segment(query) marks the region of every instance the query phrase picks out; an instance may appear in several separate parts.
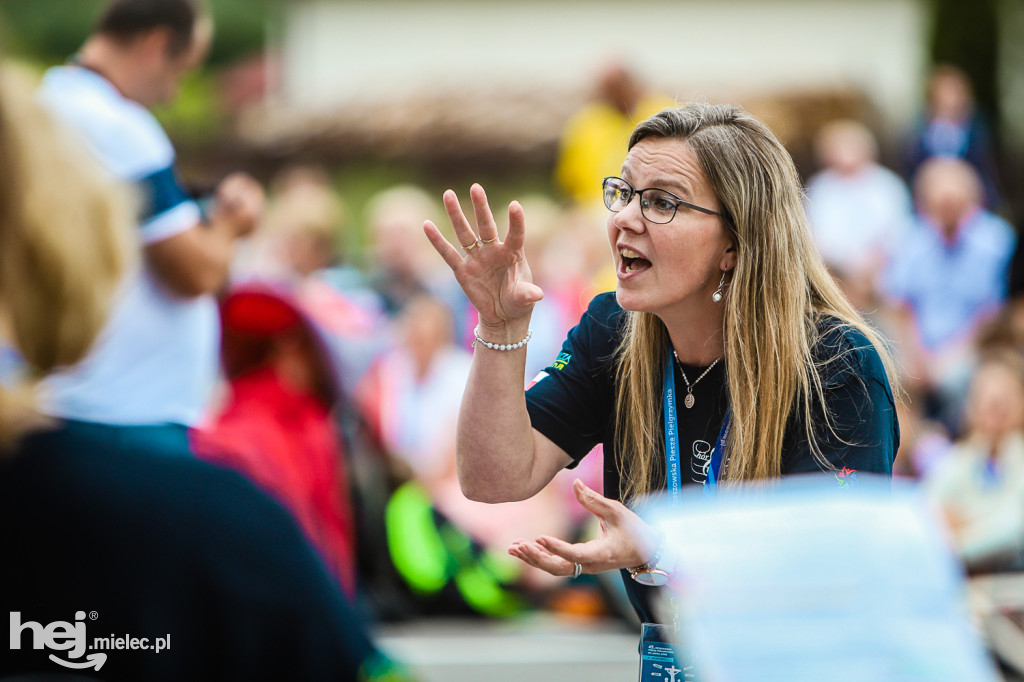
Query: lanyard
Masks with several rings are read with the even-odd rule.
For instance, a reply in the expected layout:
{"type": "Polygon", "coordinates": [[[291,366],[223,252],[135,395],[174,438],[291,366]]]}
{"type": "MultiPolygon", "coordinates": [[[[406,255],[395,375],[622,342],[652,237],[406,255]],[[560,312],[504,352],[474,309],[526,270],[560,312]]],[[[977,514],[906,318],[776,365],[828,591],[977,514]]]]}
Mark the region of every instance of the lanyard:
{"type": "MultiPolygon", "coordinates": [[[[682,480],[675,389],[673,356],[669,353],[666,365],[664,385],[664,420],[667,486],[672,503],[680,502],[682,480]]],[[[731,419],[731,407],[727,412],[709,462],[704,486],[705,494],[714,495],[725,451],[731,419]]]]}

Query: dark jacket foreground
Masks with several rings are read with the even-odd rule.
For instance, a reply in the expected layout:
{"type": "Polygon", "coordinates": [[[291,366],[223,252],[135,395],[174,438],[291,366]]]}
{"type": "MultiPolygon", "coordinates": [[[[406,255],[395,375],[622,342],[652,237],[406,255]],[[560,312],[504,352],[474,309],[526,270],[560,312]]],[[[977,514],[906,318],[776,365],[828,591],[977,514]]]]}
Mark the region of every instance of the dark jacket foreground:
{"type": "Polygon", "coordinates": [[[0,603],[4,616],[21,625],[20,648],[0,656],[0,679],[16,674],[81,675],[89,679],[136,680],[357,680],[362,663],[376,660],[374,649],[337,586],[288,513],[239,475],[190,458],[155,455],[100,440],[93,431],[74,429],[74,424],[26,438],[13,456],[6,452],[0,462],[0,542],[3,552],[0,603]],[[89,656],[107,654],[99,671],[83,668],[89,656]],[[116,638],[125,638],[126,646],[148,644],[151,649],[117,649],[116,638]],[[49,659],[51,654],[77,667],[63,667],[49,659]],[[52,644],[35,650],[33,641],[49,640],[52,644]],[[166,648],[158,653],[153,649],[160,640],[166,648]]]}

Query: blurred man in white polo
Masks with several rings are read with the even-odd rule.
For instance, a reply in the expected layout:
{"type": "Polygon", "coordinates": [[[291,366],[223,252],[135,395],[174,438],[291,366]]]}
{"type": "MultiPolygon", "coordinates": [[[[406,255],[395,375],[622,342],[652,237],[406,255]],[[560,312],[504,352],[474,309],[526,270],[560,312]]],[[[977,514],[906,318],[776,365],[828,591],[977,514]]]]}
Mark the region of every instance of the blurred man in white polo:
{"type": "Polygon", "coordinates": [[[141,201],[138,236],[143,255],[138,270],[125,281],[116,311],[84,363],[48,379],[44,386],[45,411],[86,428],[107,429],[111,438],[144,438],[150,447],[162,447],[171,453],[188,453],[186,428],[199,418],[216,375],[219,325],[214,294],[226,280],[235,240],[251,232],[263,208],[263,191],[252,178],[238,174],[227,177],[218,187],[206,216],[180,185],[175,173],[175,153],[170,141],[148,108],[174,98],[181,78],[204,59],[212,37],[212,23],[193,0],[114,0],[102,15],[95,30],[71,63],[47,71],[40,92],[46,105],[84,138],[85,143],[111,173],[137,187],[141,201]]]}

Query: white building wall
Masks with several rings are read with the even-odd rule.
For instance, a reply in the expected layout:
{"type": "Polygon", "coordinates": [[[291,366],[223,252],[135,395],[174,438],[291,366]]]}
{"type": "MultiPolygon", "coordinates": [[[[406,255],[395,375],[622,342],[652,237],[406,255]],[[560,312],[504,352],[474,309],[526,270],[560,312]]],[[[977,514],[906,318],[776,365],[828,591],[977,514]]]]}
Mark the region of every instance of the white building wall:
{"type": "Polygon", "coordinates": [[[519,2],[451,0],[408,2],[387,0],[340,2],[318,1],[289,3],[282,36],[283,76],[279,104],[309,112],[324,111],[349,104],[377,102],[425,91],[462,91],[506,85],[513,88],[535,85],[544,90],[578,90],[590,84],[595,68],[613,55],[622,56],[651,84],[683,100],[699,97],[716,100],[811,88],[857,88],[867,93],[891,125],[905,126],[917,111],[926,61],[927,25],[923,0],[737,0],[544,2],[533,0],[519,2]]]}

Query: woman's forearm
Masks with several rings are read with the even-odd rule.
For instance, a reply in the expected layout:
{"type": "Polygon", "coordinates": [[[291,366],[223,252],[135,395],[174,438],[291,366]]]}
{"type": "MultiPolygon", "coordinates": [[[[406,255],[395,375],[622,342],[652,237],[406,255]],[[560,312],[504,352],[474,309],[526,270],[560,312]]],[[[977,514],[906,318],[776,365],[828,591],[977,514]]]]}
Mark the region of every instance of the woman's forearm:
{"type": "MultiPolygon", "coordinates": [[[[470,499],[486,502],[503,502],[525,499],[536,493],[548,480],[538,483],[535,462],[534,434],[526,407],[524,385],[526,346],[511,350],[495,350],[478,343],[461,405],[457,436],[457,461],[459,477],[464,494],[470,499]]],[[[479,336],[486,341],[498,344],[514,344],[526,337],[529,330],[529,317],[499,328],[480,328],[479,336]]]]}
{"type": "Polygon", "coordinates": [[[445,238],[433,222],[424,222],[424,233],[453,272],[462,289],[480,316],[479,336],[487,342],[518,347],[494,349],[478,343],[460,411],[456,443],[458,474],[464,494],[472,500],[490,502],[524,500],[543,488],[556,472],[571,461],[566,453],[532,429],[524,398],[525,344],[519,345],[529,333],[529,322],[534,304],[543,298],[543,292],[533,281],[525,256],[525,218],[519,202],[509,204],[509,226],[505,238],[501,240],[483,188],[476,183],[470,189],[477,225],[476,230],[470,225],[453,190],[445,191],[443,198],[459,249],[445,238]]]}

